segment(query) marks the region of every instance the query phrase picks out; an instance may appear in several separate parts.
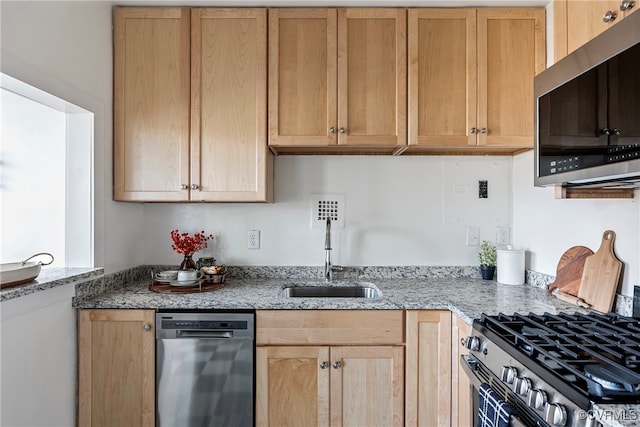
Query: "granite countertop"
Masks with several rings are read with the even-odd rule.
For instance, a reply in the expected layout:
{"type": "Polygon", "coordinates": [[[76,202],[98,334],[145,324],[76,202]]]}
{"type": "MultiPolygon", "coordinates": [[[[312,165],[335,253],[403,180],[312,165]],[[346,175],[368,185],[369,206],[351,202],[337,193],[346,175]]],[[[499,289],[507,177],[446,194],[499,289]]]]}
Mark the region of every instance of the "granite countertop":
{"type": "MultiPolygon", "coordinates": [[[[277,268],[278,278],[271,276],[274,270],[259,267],[255,268],[232,270],[223,288],[208,292],[185,294],[173,294],[159,293],[149,290],[151,271],[160,271],[159,266],[145,266],[135,271],[128,272],[113,282],[119,282],[113,288],[107,283],[91,282],[91,287],[77,287],[73,307],[84,309],[253,309],[259,310],[342,309],[360,309],[383,310],[395,309],[416,310],[432,309],[449,310],[468,323],[484,314],[513,313],[549,313],[589,311],[563,301],[546,292],[543,282],[532,285],[506,285],[479,279],[474,269],[458,268],[434,268],[424,267],[357,269],[352,279],[344,279],[331,282],[333,286],[355,285],[375,287],[383,294],[377,299],[355,298],[285,298],[282,291],[285,286],[316,286],[327,285],[324,281],[318,279],[320,270],[291,267],[277,268]]],[[[597,405],[584,417],[591,417],[599,420],[605,427],[630,426],[639,426],[640,405],[597,405]]]]}
{"type": "Polygon", "coordinates": [[[75,268],[71,267],[43,267],[35,280],[25,284],[5,288],[0,291],[0,301],[4,302],[10,300],[42,291],[73,283],[83,282],[102,277],[105,269],[88,267],[84,268],[79,267],[75,268]]]}
{"type": "MultiPolygon", "coordinates": [[[[525,285],[505,285],[479,279],[464,277],[460,278],[401,278],[361,279],[355,283],[361,285],[369,283],[381,291],[382,295],[377,299],[355,298],[287,298],[281,295],[284,286],[314,286],[325,285],[324,281],[309,279],[274,279],[232,278],[227,280],[223,288],[208,292],[185,294],[173,294],[157,293],[149,290],[150,280],[144,279],[128,283],[121,288],[108,291],[98,295],[74,298],[74,308],[162,309],[364,309],[384,310],[393,309],[449,309],[468,323],[483,313],[491,314],[520,312],[553,313],[579,310],[576,306],[562,301],[550,295],[542,288],[525,285]]],[[[356,282],[347,280],[335,280],[331,285],[342,286],[356,282]]]]}

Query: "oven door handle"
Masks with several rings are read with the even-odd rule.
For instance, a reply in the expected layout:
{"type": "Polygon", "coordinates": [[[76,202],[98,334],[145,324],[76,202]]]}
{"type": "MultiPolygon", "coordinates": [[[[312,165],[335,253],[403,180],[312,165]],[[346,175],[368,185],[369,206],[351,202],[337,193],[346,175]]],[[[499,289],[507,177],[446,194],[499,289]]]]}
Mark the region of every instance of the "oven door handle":
{"type": "MultiPolygon", "coordinates": [[[[475,390],[480,390],[481,381],[479,377],[475,373],[476,367],[479,362],[467,355],[460,355],[460,363],[463,369],[467,375],[472,385],[475,390]]],[[[520,419],[512,415],[510,418],[510,427],[528,427],[520,421],[520,419]]],[[[478,415],[475,413],[474,417],[478,415]]]]}

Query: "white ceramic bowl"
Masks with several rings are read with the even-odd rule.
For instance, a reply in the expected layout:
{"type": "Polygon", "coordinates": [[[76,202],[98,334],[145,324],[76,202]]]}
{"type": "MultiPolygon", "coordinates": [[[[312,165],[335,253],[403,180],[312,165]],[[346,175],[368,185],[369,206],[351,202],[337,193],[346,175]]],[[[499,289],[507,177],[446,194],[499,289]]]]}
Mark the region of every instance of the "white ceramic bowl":
{"type": "Polygon", "coordinates": [[[28,262],[23,265],[21,262],[10,263],[0,264],[0,283],[2,287],[10,286],[29,282],[35,279],[39,275],[41,268],[41,263],[37,262],[28,262]]]}

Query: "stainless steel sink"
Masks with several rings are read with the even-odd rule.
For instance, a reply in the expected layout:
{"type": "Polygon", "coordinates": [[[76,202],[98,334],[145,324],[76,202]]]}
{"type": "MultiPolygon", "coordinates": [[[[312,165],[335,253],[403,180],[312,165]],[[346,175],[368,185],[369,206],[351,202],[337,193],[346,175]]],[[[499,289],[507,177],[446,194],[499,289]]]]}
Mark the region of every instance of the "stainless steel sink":
{"type": "Polygon", "coordinates": [[[378,298],[381,294],[379,290],[370,286],[288,286],[283,289],[283,296],[287,298],[366,298],[371,299],[378,298]]]}

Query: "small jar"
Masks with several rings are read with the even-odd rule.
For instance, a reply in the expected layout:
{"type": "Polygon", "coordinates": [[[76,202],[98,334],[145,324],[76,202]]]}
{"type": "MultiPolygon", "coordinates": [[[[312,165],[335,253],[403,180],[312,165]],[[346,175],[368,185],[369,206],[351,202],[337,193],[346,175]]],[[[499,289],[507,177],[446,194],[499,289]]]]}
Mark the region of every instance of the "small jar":
{"type": "Polygon", "coordinates": [[[204,267],[215,266],[215,262],[216,262],[215,258],[211,257],[203,257],[198,259],[197,264],[197,269],[201,269],[204,267]]]}

